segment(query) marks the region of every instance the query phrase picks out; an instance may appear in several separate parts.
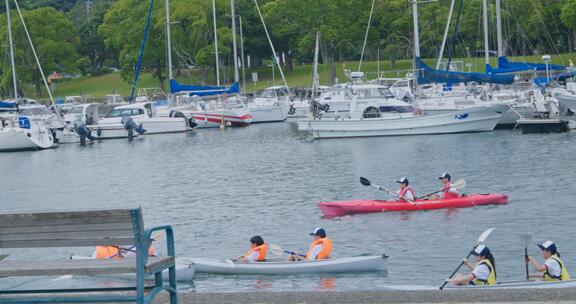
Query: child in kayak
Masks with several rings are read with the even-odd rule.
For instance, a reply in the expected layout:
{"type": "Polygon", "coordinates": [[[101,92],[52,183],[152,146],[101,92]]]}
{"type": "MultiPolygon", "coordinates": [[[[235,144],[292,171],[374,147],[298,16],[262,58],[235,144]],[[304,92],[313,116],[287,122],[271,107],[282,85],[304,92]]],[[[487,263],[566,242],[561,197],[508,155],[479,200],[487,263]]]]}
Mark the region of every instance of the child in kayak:
{"type": "Polygon", "coordinates": [[[460,275],[455,278],[450,279],[446,279],[446,282],[456,285],[492,285],[496,284],[496,271],[494,258],[489,249],[489,248],[481,244],[476,247],[471,253],[475,256],[477,264],[473,267],[465,258],[464,263],[472,272],[467,275],[460,275]]]}
{"type": "Polygon", "coordinates": [[[326,237],[326,231],[322,228],[318,227],[309,235],[314,236],[314,241],[310,247],[310,248],[305,256],[300,255],[296,253],[290,254],[289,261],[314,260],[326,259],[330,257],[330,254],[333,248],[332,243],[330,239],[326,237]]]}
{"type": "Polygon", "coordinates": [[[431,198],[434,199],[452,199],[460,197],[460,195],[457,190],[451,182],[451,175],[447,173],[444,173],[437,179],[441,180],[442,184],[441,192],[437,195],[432,196],[431,198]]]}
{"type": "Polygon", "coordinates": [[[396,193],[399,197],[399,201],[406,202],[413,202],[415,199],[415,197],[413,189],[409,186],[409,182],[407,178],[403,177],[402,177],[396,182],[399,184],[400,188],[396,193]]]}
{"type": "Polygon", "coordinates": [[[253,236],[250,240],[250,248],[247,253],[243,256],[239,257],[238,260],[252,263],[253,262],[261,262],[265,261],[268,249],[268,245],[266,244],[261,236],[253,236]]]}
{"type": "Polygon", "coordinates": [[[567,280],[571,278],[564,264],[560,258],[560,254],[558,253],[556,245],[551,241],[547,241],[542,244],[537,245],[542,251],[542,257],[547,261],[542,265],[540,264],[531,256],[528,257],[528,262],[530,262],[538,272],[543,272],[543,274],[531,274],[530,277],[537,278],[542,278],[547,281],[558,281],[567,280]]]}

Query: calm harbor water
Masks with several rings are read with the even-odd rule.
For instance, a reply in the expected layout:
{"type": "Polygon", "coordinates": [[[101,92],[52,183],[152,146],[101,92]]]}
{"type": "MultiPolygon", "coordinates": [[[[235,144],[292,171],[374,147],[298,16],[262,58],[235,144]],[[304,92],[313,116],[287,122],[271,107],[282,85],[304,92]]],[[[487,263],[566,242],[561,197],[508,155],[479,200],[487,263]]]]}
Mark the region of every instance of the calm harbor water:
{"type": "MultiPolygon", "coordinates": [[[[143,206],[146,225],[172,224],[176,233],[176,248],[179,255],[193,257],[229,258],[244,254],[250,237],[259,234],[267,241],[292,250],[306,250],[312,240],[308,233],[318,226],[324,227],[334,242],[334,256],[389,254],[387,273],[331,275],[279,276],[224,276],[198,275],[193,285],[181,285],[181,289],[199,292],[224,292],[270,290],[376,290],[410,285],[435,286],[441,283],[473,246],[479,234],[490,226],[496,228],[486,243],[495,254],[499,280],[521,279],[524,274],[523,244],[518,235],[525,233],[533,235],[533,243],[550,239],[557,243],[568,267],[576,272],[575,207],[576,134],[523,135],[515,131],[497,131],[492,133],[304,141],[290,123],[279,123],[224,130],[200,130],[187,134],[143,136],[132,141],[113,140],[87,146],[63,145],[54,150],[0,154],[0,210],[7,211],[126,207],[143,206]],[[411,181],[418,195],[436,190],[440,186],[436,176],[448,171],[456,179],[466,179],[468,193],[506,193],[511,196],[509,205],[406,213],[387,213],[347,216],[334,219],[323,219],[316,205],[317,201],[387,197],[373,187],[364,187],[357,181],[361,175],[367,177],[377,184],[393,189],[397,177],[404,176],[411,181]]],[[[59,278],[34,280],[0,279],[0,287],[99,284],[116,284],[115,280],[103,278],[59,278]]],[[[89,247],[49,251],[9,250],[10,258],[30,258],[39,255],[62,259],[72,253],[91,254],[89,247]]],[[[529,248],[530,254],[539,256],[539,249],[535,245],[529,248]]]]}

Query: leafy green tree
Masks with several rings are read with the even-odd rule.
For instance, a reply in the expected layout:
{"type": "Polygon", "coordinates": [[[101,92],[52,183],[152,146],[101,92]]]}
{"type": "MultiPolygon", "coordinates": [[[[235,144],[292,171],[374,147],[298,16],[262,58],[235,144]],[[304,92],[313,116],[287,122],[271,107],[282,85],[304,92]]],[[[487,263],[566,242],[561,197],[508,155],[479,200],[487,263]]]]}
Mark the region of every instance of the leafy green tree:
{"type": "MultiPolygon", "coordinates": [[[[25,21],[43,69],[46,75],[54,71],[62,73],[74,73],[76,69],[76,62],[79,57],[76,51],[79,43],[79,39],[72,23],[64,14],[48,7],[21,12],[25,21]]],[[[18,78],[21,81],[29,82],[34,84],[37,96],[41,96],[41,76],[19,17],[16,11],[11,11],[15,53],[15,60],[18,78]]],[[[6,90],[6,84],[10,84],[11,70],[9,61],[0,62],[2,72],[0,76],[2,79],[1,83],[6,90]]],[[[5,13],[0,19],[0,41],[8,41],[5,13]]],[[[6,44],[1,50],[3,58],[9,58],[9,49],[6,44]]]]}

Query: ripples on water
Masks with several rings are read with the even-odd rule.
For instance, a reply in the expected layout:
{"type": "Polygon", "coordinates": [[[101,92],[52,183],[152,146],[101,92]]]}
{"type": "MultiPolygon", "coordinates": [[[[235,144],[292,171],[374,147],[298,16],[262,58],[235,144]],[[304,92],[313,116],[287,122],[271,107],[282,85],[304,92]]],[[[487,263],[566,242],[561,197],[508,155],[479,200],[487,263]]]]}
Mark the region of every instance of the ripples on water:
{"type": "MultiPolygon", "coordinates": [[[[279,244],[288,249],[305,251],[311,242],[309,232],[317,226],[323,226],[334,241],[334,256],[386,253],[390,256],[387,273],[304,276],[226,276],[198,275],[194,285],[180,287],[186,290],[225,292],[267,290],[376,290],[398,285],[439,285],[473,246],[479,234],[488,227],[497,227],[486,243],[495,254],[499,280],[521,279],[524,274],[522,233],[532,234],[535,242],[550,239],[556,242],[569,268],[576,269],[576,244],[574,240],[575,155],[574,134],[524,135],[514,131],[472,134],[325,140],[306,143],[292,124],[257,124],[246,128],[219,130],[201,130],[188,134],[143,136],[132,141],[113,140],[87,146],[63,145],[54,150],[0,154],[0,193],[1,209],[7,211],[143,206],[146,225],[172,224],[175,228],[178,254],[185,256],[227,258],[244,254],[251,236],[260,234],[269,242],[279,244]],[[321,200],[386,198],[386,194],[359,184],[359,176],[369,177],[374,183],[391,188],[396,187],[394,181],[402,175],[408,178],[419,195],[439,188],[438,175],[448,171],[456,179],[467,179],[467,193],[501,192],[510,194],[510,205],[404,213],[400,212],[349,216],[333,219],[323,219],[316,203],[321,200]]],[[[49,254],[56,258],[73,253],[90,254],[90,248],[56,249],[49,254]]],[[[29,257],[45,254],[35,251],[8,251],[12,256],[29,257]]],[[[67,284],[82,284],[96,279],[70,279],[67,284]]],[[[3,279],[0,284],[12,286],[21,281],[3,279]]],[[[539,256],[539,248],[532,246],[529,253],[539,256]]],[[[26,281],[26,286],[39,281],[26,281]]]]}

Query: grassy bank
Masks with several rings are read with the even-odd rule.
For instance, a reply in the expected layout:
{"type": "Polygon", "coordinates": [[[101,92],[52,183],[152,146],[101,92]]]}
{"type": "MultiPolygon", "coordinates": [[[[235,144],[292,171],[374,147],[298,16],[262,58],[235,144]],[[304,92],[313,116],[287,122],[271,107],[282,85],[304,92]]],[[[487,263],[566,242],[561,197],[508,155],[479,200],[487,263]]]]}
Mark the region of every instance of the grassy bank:
{"type": "MultiPolygon", "coordinates": [[[[120,73],[110,73],[105,75],[84,77],[69,80],[56,84],[55,96],[63,97],[73,95],[83,95],[98,98],[110,94],[120,94],[127,97],[131,90],[131,85],[120,77],[120,73]]],[[[362,69],[366,74],[367,78],[376,78],[379,70],[386,77],[403,77],[412,67],[412,60],[398,60],[393,64],[389,60],[377,62],[371,61],[362,63],[362,69]]],[[[275,67],[274,78],[271,67],[260,67],[258,69],[246,69],[246,88],[248,92],[274,85],[281,85],[282,81],[279,71],[275,67]],[[258,82],[252,82],[252,76],[254,72],[258,73],[258,82]]],[[[289,86],[300,87],[307,87],[311,85],[313,68],[311,64],[297,64],[292,71],[284,71],[289,86]]],[[[470,58],[464,59],[455,59],[463,69],[480,72],[484,70],[484,58],[470,58]]],[[[358,70],[358,61],[353,61],[336,63],[336,72],[339,82],[345,82],[344,68],[354,71],[358,70]]],[[[159,82],[149,73],[142,73],[137,87],[159,87],[159,82]]],[[[200,71],[194,70],[176,78],[182,83],[197,84],[200,77],[200,71]]],[[[568,64],[570,59],[576,59],[575,53],[553,56],[552,64],[568,64]]],[[[329,66],[325,64],[319,64],[319,74],[321,84],[329,84],[329,66]]],[[[541,56],[512,57],[511,60],[533,62],[542,62],[541,56]]],[[[230,78],[232,74],[229,68],[223,73],[225,77],[230,78]]],[[[26,90],[27,96],[34,96],[32,88],[26,90]]],[[[435,59],[425,61],[432,66],[435,66],[435,59]]],[[[491,58],[491,65],[496,66],[496,58],[491,58]]],[[[208,83],[216,83],[213,79],[208,83]]]]}

